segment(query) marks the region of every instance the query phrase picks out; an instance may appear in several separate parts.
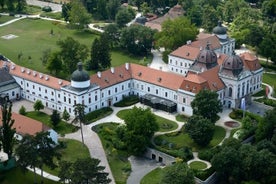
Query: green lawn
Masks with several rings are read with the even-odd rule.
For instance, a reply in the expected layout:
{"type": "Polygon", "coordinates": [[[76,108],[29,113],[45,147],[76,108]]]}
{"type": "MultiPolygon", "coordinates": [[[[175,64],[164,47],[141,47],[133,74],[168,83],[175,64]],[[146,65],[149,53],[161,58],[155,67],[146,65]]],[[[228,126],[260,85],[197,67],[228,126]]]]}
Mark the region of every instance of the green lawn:
{"type": "Polygon", "coordinates": [[[276,74],[270,74],[264,73],[263,76],[263,82],[268,84],[272,86],[273,88],[274,86],[274,94],[275,96],[276,86],[276,79],[275,81],[276,77],[276,74]]]}
{"type": "Polygon", "coordinates": [[[201,147],[196,144],[189,136],[187,133],[180,132],[176,133],[167,134],[155,137],[154,142],[158,145],[157,148],[160,148],[170,150],[178,150],[183,147],[185,146],[191,148],[193,152],[194,151],[198,151],[203,149],[207,149],[213,147],[217,145],[222,141],[225,136],[226,132],[224,128],[217,126],[215,126],[215,130],[213,138],[207,147],[201,147]],[[169,148],[169,144],[171,143],[172,144],[171,148],[169,148]]]}
{"type": "Polygon", "coordinates": [[[126,184],[126,181],[128,176],[131,169],[130,163],[129,163],[128,159],[127,159],[129,155],[125,152],[116,149],[111,141],[115,139],[114,138],[115,130],[118,125],[119,124],[113,123],[104,123],[106,124],[101,124],[94,127],[93,128],[98,134],[100,138],[106,154],[111,170],[115,180],[116,184],[126,184]]]}
{"type": "MultiPolygon", "coordinates": [[[[2,172],[0,174],[0,183],[3,184],[30,184],[34,183],[34,173],[29,171],[26,172],[28,173],[23,174],[22,170],[19,168],[15,168],[8,171],[2,172]]],[[[56,182],[43,178],[44,184],[57,184],[60,182],[56,182]]],[[[36,178],[40,184],[40,177],[38,174],[36,178]]]]}
{"type": "Polygon", "coordinates": [[[188,118],[189,117],[182,114],[178,114],[176,117],[176,120],[180,122],[187,122],[188,118]]]}
{"type": "Polygon", "coordinates": [[[27,112],[26,116],[39,121],[54,129],[55,131],[61,135],[68,134],[66,133],[71,133],[77,130],[77,128],[71,124],[67,123],[63,121],[60,122],[57,127],[53,128],[52,124],[50,120],[50,116],[43,112],[37,111],[29,111],[31,112],[27,112]]]}
{"type": "Polygon", "coordinates": [[[15,17],[11,16],[7,16],[3,15],[1,16],[0,17],[0,24],[2,24],[11,20],[15,19],[15,17]]]}
{"type": "MultiPolygon", "coordinates": [[[[61,141],[64,143],[65,147],[65,148],[60,150],[60,152],[62,156],[60,161],[55,160],[56,164],[57,164],[61,161],[68,161],[73,162],[77,160],[79,158],[85,158],[90,157],[90,154],[88,148],[80,142],[76,140],[68,139],[62,139],[61,141]]],[[[43,169],[47,172],[57,176],[59,171],[59,168],[52,170],[46,167],[43,169]]]]}
{"type": "MultiPolygon", "coordinates": [[[[82,44],[86,45],[90,49],[94,39],[98,36],[89,31],[82,31],[78,30],[70,29],[63,23],[53,21],[49,21],[38,19],[23,19],[21,20],[0,28],[0,36],[11,34],[18,36],[18,37],[13,39],[7,40],[0,38],[0,53],[1,53],[14,62],[22,66],[42,72],[47,73],[46,68],[42,64],[41,60],[42,52],[49,48],[53,51],[58,51],[59,47],[56,44],[58,40],[63,40],[69,36],[77,40],[82,44]],[[20,60],[18,59],[18,55],[22,53],[22,56],[20,60]],[[51,30],[53,30],[53,35],[50,34],[51,30]]],[[[115,50],[111,52],[111,66],[118,66],[124,64],[125,62],[134,63],[144,64],[145,65],[151,61],[152,57],[151,55],[146,58],[133,56],[127,53],[120,50],[115,50]]],[[[91,74],[96,72],[94,70],[91,74]]]]}
{"type": "Polygon", "coordinates": [[[190,168],[198,170],[201,170],[207,168],[207,164],[203,162],[199,161],[196,161],[192,162],[189,164],[190,168]]]}
{"type": "Polygon", "coordinates": [[[143,177],[141,181],[140,180],[140,184],[159,184],[161,180],[163,172],[163,169],[159,168],[157,168],[153,170],[143,177]]]}
{"type": "MultiPolygon", "coordinates": [[[[177,123],[173,121],[166,119],[156,115],[154,115],[159,126],[159,127],[158,131],[163,132],[174,130],[178,127],[177,123]]],[[[130,111],[132,110],[130,109],[124,109],[126,110],[122,110],[117,113],[117,116],[122,119],[124,119],[125,115],[130,111]]]]}

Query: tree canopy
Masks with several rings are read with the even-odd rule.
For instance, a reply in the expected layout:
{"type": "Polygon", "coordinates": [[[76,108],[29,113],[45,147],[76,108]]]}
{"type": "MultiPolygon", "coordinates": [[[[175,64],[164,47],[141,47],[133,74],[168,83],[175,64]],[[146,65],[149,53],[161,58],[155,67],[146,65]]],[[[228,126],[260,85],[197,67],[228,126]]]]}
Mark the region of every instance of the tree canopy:
{"type": "Polygon", "coordinates": [[[201,146],[205,146],[208,145],[211,140],[212,140],[215,128],[214,124],[208,119],[201,117],[203,116],[194,115],[190,117],[185,125],[185,130],[189,135],[197,144],[201,146]]]}
{"type": "Polygon", "coordinates": [[[217,118],[217,114],[218,112],[222,112],[222,105],[218,98],[218,94],[216,92],[208,90],[202,90],[197,94],[196,94],[195,98],[191,103],[191,105],[193,110],[193,114],[200,115],[210,120],[211,120],[212,123],[216,123],[215,122],[217,118]]]}
{"type": "MultiPolygon", "coordinates": [[[[81,2],[77,0],[72,0],[70,3],[70,8],[68,12],[68,18],[71,26],[76,28],[81,29],[85,28],[90,22],[91,20],[91,16],[87,11],[81,2]]],[[[65,10],[64,13],[66,12],[65,10]]]]}
{"type": "Polygon", "coordinates": [[[177,163],[173,165],[169,166],[166,167],[165,170],[164,174],[161,180],[161,184],[166,184],[170,183],[177,184],[193,184],[195,183],[194,179],[194,175],[192,170],[190,169],[189,168],[186,163],[182,162],[183,163],[177,163]]]}
{"type": "Polygon", "coordinates": [[[185,44],[189,40],[195,40],[196,36],[198,33],[198,31],[194,24],[192,24],[190,20],[188,18],[184,17],[180,17],[173,20],[168,19],[162,23],[162,31],[156,34],[156,38],[155,36],[157,46],[161,47],[165,47],[165,49],[173,50],[185,44]]]}
{"type": "Polygon", "coordinates": [[[108,173],[104,172],[105,167],[101,166],[99,166],[100,160],[93,158],[81,158],[83,159],[78,159],[73,163],[65,161],[61,162],[61,169],[59,173],[60,180],[64,182],[69,180],[72,183],[78,183],[97,184],[107,184],[111,182],[111,181],[108,177],[108,173]]]}
{"type": "Polygon", "coordinates": [[[158,130],[158,125],[156,121],[155,117],[150,110],[151,109],[145,109],[134,107],[133,108],[124,118],[125,122],[126,125],[120,129],[118,129],[122,131],[117,131],[117,134],[119,138],[123,141],[127,150],[130,154],[139,155],[141,155],[145,151],[147,146],[149,145],[151,138],[156,130],[158,130]]]}
{"type": "Polygon", "coordinates": [[[44,109],[44,106],[41,100],[36,100],[36,101],[33,106],[34,110],[37,111],[41,111],[39,110],[44,109]]]}

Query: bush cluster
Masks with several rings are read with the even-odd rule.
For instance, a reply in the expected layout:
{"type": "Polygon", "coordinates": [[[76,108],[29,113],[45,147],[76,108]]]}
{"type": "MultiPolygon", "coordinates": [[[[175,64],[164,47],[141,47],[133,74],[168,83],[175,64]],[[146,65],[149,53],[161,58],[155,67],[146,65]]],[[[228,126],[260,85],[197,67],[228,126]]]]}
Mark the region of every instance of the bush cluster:
{"type": "Polygon", "coordinates": [[[125,98],[124,96],[122,100],[114,104],[115,107],[124,107],[133,105],[139,102],[139,97],[136,95],[131,95],[126,97],[125,98]]]}
{"type": "Polygon", "coordinates": [[[94,111],[89,113],[85,116],[86,120],[86,122],[87,124],[93,122],[94,122],[109,115],[113,112],[113,109],[109,107],[104,107],[104,108],[97,110],[94,111]]]}

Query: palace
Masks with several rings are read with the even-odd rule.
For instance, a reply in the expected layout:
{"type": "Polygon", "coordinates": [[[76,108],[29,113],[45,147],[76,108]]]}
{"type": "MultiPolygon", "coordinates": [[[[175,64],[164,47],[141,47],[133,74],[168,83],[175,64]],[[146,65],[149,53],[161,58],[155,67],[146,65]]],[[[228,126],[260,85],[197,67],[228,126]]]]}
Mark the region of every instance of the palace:
{"type": "Polygon", "coordinates": [[[261,90],[263,69],[259,63],[258,58],[250,53],[244,53],[238,56],[233,52],[235,43],[234,39],[229,38],[226,34],[226,29],[219,24],[213,31],[213,35],[200,33],[196,41],[190,42],[174,51],[169,56],[169,61],[168,65],[170,72],[166,72],[131,63],[127,63],[118,67],[111,67],[110,69],[90,76],[83,68],[82,63],[78,63],[78,69],[71,74],[71,81],[66,81],[26,68],[20,66],[8,61],[0,61],[0,93],[8,95],[10,99],[18,99],[23,98],[33,102],[40,99],[46,107],[62,112],[66,109],[71,115],[74,115],[74,104],[84,104],[86,107],[85,112],[87,113],[104,107],[111,106],[125,97],[131,95],[138,95],[140,98],[140,102],[155,108],[164,110],[170,112],[176,112],[188,115],[192,115],[191,103],[199,91],[205,89],[216,91],[219,99],[225,108],[240,108],[243,97],[248,105],[251,101],[251,95],[261,90]]]}

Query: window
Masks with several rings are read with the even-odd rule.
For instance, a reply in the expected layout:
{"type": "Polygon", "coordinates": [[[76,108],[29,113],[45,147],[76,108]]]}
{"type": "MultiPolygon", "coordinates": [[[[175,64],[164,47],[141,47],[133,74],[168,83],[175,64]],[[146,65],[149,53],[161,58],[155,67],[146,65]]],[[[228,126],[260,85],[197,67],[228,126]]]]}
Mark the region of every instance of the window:
{"type": "Polygon", "coordinates": [[[128,83],[128,88],[130,88],[130,83],[128,83]]]}
{"type": "Polygon", "coordinates": [[[41,91],[41,88],[39,86],[39,91],[41,91]]]}
{"type": "Polygon", "coordinates": [[[232,97],[232,89],[233,88],[229,87],[229,97],[232,97]]]}
{"type": "Polygon", "coordinates": [[[182,112],[186,111],[185,110],[185,107],[182,107],[182,112]]]}
{"type": "Polygon", "coordinates": [[[23,81],[21,81],[21,85],[23,85],[23,81]]]}
{"type": "Polygon", "coordinates": [[[27,87],[29,87],[29,84],[27,82],[27,87]]]}
{"type": "Polygon", "coordinates": [[[74,105],[76,105],[76,100],[74,100],[74,105]]]}
{"type": "Polygon", "coordinates": [[[66,97],[64,97],[64,102],[66,102],[66,97]]]}
{"type": "Polygon", "coordinates": [[[144,90],[144,88],[142,84],[141,86],[141,90],[144,90]]]}
{"type": "Polygon", "coordinates": [[[95,95],[95,101],[97,101],[97,95],[95,95]]]}
{"type": "Polygon", "coordinates": [[[148,87],[148,92],[150,92],[150,87],[148,87]]]}
{"type": "Polygon", "coordinates": [[[186,98],[183,97],[183,103],[186,103],[186,98]]]}
{"type": "Polygon", "coordinates": [[[166,93],[165,91],[165,97],[169,96],[168,95],[167,91],[166,93]]]}
{"type": "Polygon", "coordinates": [[[115,93],[117,93],[117,86],[115,89],[115,93]]]}
{"type": "Polygon", "coordinates": [[[12,92],[12,96],[15,96],[15,92],[13,90],[12,92]]]}
{"type": "Polygon", "coordinates": [[[104,97],[104,93],[102,93],[102,99],[104,97]]]}
{"type": "Polygon", "coordinates": [[[69,104],[71,104],[71,99],[69,97],[68,102],[69,100],[69,104]]]}
{"type": "Polygon", "coordinates": [[[108,91],[108,95],[112,94],[111,93],[109,89],[108,91]]]}
{"type": "Polygon", "coordinates": [[[58,98],[60,98],[60,94],[58,94],[58,98]]]}
{"type": "Polygon", "coordinates": [[[124,90],[124,85],[122,85],[122,90],[124,90]]]}
{"type": "Polygon", "coordinates": [[[91,98],[90,96],[88,100],[89,102],[90,104],[91,102],[91,98]]]}
{"type": "Polygon", "coordinates": [[[54,92],[52,90],[51,94],[54,95],[54,92]]]}
{"type": "Polygon", "coordinates": [[[47,89],[45,89],[45,93],[47,93],[47,89]]]}
{"type": "Polygon", "coordinates": [[[35,86],[33,84],[33,89],[35,89],[35,86]]]}
{"type": "Polygon", "coordinates": [[[158,89],[156,89],[156,94],[158,94],[158,89]]]}
{"type": "Polygon", "coordinates": [[[177,100],[177,95],[174,95],[174,100],[177,100]]]}

